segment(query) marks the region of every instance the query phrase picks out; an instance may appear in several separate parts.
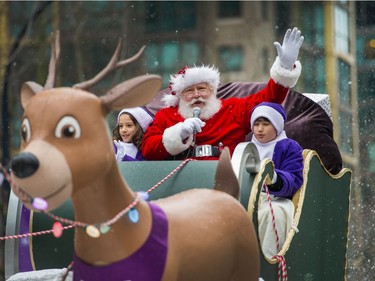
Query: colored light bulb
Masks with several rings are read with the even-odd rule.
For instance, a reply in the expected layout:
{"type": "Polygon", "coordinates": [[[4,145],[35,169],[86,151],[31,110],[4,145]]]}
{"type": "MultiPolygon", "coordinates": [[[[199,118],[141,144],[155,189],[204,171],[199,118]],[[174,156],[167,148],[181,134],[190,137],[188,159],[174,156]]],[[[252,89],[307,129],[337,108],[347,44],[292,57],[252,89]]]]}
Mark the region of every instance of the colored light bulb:
{"type": "Polygon", "coordinates": [[[56,237],[54,238],[58,238],[62,236],[63,231],[63,227],[61,223],[59,222],[55,222],[53,225],[52,231],[54,236],[56,237]]]}
{"type": "Polygon", "coordinates": [[[33,208],[37,210],[43,211],[47,209],[48,208],[48,204],[46,200],[42,198],[38,197],[37,197],[33,199],[32,204],[33,208]]]}
{"type": "Polygon", "coordinates": [[[90,226],[87,226],[86,230],[86,234],[91,237],[93,238],[97,238],[101,235],[99,230],[96,226],[92,225],[88,225],[90,226]]]}
{"type": "Polygon", "coordinates": [[[146,199],[147,201],[149,197],[149,193],[143,191],[139,191],[138,193],[141,199],[146,201],[146,199]]]}
{"type": "Polygon", "coordinates": [[[133,223],[137,223],[139,220],[139,213],[137,209],[133,208],[128,212],[128,216],[129,220],[133,223]]]}

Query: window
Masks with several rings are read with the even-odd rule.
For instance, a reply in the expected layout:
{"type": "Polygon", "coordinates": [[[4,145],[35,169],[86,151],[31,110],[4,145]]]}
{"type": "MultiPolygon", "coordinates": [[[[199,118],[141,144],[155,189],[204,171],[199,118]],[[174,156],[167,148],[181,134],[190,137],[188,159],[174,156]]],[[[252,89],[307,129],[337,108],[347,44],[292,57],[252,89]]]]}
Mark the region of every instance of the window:
{"type": "Polygon", "coordinates": [[[241,16],[241,12],[240,1],[219,1],[218,4],[218,17],[221,18],[228,18],[239,17],[241,16]]]}
{"type": "Polygon", "coordinates": [[[338,81],[339,85],[339,92],[340,104],[343,106],[347,107],[351,107],[351,84],[350,69],[350,65],[345,62],[344,61],[339,59],[338,62],[338,73],[339,77],[338,81]]]}
{"type": "Polygon", "coordinates": [[[358,112],[359,121],[360,137],[361,142],[365,144],[370,141],[371,142],[375,141],[373,130],[373,120],[375,120],[375,113],[373,109],[375,108],[375,73],[369,70],[369,68],[364,68],[357,73],[359,78],[358,83],[358,100],[359,104],[358,108],[360,109],[358,112]]]}
{"type": "Polygon", "coordinates": [[[304,40],[304,44],[308,44],[315,47],[324,48],[324,15],[323,8],[321,3],[317,3],[311,2],[313,3],[303,3],[308,7],[304,11],[303,18],[302,16],[303,33],[307,35],[304,40]]]}
{"type": "Polygon", "coordinates": [[[244,54],[243,50],[241,46],[222,46],[218,48],[220,49],[219,50],[220,68],[222,72],[237,71],[241,71],[243,67],[244,55],[244,54]]]}
{"type": "Polygon", "coordinates": [[[161,50],[161,55],[160,59],[161,65],[163,68],[170,69],[174,67],[178,63],[179,47],[177,43],[171,42],[173,43],[167,42],[160,46],[161,50]]]}
{"type": "Polygon", "coordinates": [[[368,158],[370,162],[369,169],[369,170],[371,173],[375,173],[375,143],[369,143],[368,146],[368,158]]]}
{"type": "Polygon", "coordinates": [[[303,34],[308,34],[308,36],[304,36],[303,58],[302,76],[304,81],[304,92],[321,93],[326,93],[325,58],[324,50],[325,44],[324,29],[325,25],[323,5],[319,2],[305,2],[302,4],[305,8],[303,10],[303,17],[301,17],[303,34]]]}
{"type": "Polygon", "coordinates": [[[198,46],[197,43],[193,42],[185,42],[182,46],[182,56],[181,58],[185,65],[186,64],[192,64],[192,62],[196,62],[198,58],[200,55],[200,51],[198,46]]]}
{"type": "Polygon", "coordinates": [[[337,50],[342,52],[345,53],[349,53],[349,28],[348,23],[349,25],[348,11],[342,7],[340,6],[335,6],[334,10],[335,40],[335,46],[337,50]]]}
{"type": "Polygon", "coordinates": [[[349,111],[343,108],[340,108],[340,115],[339,120],[341,133],[340,134],[340,147],[342,151],[348,154],[353,154],[353,138],[352,129],[351,127],[353,122],[352,117],[351,111],[349,111]]]}
{"type": "Polygon", "coordinates": [[[326,93],[326,88],[325,83],[326,85],[325,68],[325,61],[324,56],[318,51],[303,57],[302,75],[300,76],[304,77],[305,82],[304,85],[304,92],[322,93],[326,93]]]}
{"type": "Polygon", "coordinates": [[[353,120],[352,115],[351,92],[351,84],[350,67],[347,63],[342,60],[338,60],[338,67],[339,95],[338,95],[340,103],[339,110],[339,119],[341,132],[340,133],[340,141],[341,147],[344,152],[349,154],[353,154],[353,133],[352,128],[353,120]]]}
{"type": "Polygon", "coordinates": [[[200,49],[197,43],[190,41],[189,41],[179,43],[175,42],[167,42],[152,44],[148,46],[145,50],[145,58],[146,68],[150,69],[151,72],[156,73],[162,76],[163,83],[163,87],[167,87],[169,82],[170,75],[174,74],[181,68],[186,65],[190,65],[199,64],[198,59],[200,56],[200,49]]]}

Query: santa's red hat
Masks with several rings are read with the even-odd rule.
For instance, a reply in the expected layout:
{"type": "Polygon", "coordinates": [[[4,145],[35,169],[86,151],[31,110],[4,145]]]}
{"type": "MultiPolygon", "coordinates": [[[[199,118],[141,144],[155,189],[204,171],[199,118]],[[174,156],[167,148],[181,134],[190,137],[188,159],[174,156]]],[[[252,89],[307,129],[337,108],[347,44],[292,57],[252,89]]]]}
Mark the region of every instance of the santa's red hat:
{"type": "Polygon", "coordinates": [[[220,83],[220,74],[217,68],[211,66],[207,66],[203,65],[201,66],[196,66],[192,67],[186,66],[179,70],[179,72],[175,74],[170,76],[170,82],[169,84],[170,94],[164,94],[163,100],[166,106],[174,106],[178,105],[181,92],[185,89],[193,85],[201,83],[208,83],[215,93],[220,83]]]}

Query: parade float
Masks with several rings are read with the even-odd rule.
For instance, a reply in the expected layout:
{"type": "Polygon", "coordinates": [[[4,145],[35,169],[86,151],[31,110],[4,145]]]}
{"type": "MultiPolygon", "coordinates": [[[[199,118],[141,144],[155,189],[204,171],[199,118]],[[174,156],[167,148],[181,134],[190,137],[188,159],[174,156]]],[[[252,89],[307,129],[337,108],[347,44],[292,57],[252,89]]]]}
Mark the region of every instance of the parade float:
{"type": "MultiPolygon", "coordinates": [[[[54,70],[59,48],[55,41],[52,45],[50,72],[44,87],[32,82],[24,84],[20,99],[26,115],[22,122],[22,143],[20,154],[13,159],[11,175],[5,173],[12,186],[7,217],[5,243],[5,279],[56,269],[65,269],[62,274],[68,279],[76,253],[96,267],[96,261],[107,263],[122,258],[122,251],[135,252],[145,240],[152,220],[146,206],[148,201],[157,202],[167,210],[167,216],[171,223],[171,239],[165,263],[159,264],[153,254],[146,251],[143,255],[151,255],[150,271],[145,263],[138,272],[149,272],[154,269],[167,280],[201,280],[215,280],[204,276],[220,276],[217,280],[226,280],[224,276],[236,276],[232,280],[291,280],[346,280],[346,274],[351,170],[342,167],[341,155],[333,138],[333,124],[330,118],[330,108],[328,95],[305,94],[290,90],[283,104],[288,116],[285,128],[288,136],[298,141],[304,149],[304,183],[293,199],[295,210],[293,225],[281,250],[270,261],[264,257],[257,241],[257,202],[263,186],[273,171],[273,162],[268,160],[260,162],[257,150],[250,141],[240,142],[229,161],[225,155],[218,161],[196,161],[189,159],[182,161],[149,161],[116,163],[111,149],[111,141],[105,117],[108,112],[125,107],[144,105],[155,114],[161,107],[161,97],[168,89],[159,91],[160,79],[153,75],[140,76],[126,81],[110,90],[108,94],[98,97],[85,91],[110,72],[135,60],[141,53],[124,62],[118,62],[120,45],[108,66],[93,79],[69,88],[53,88],[54,70]],[[122,246],[118,239],[122,234],[126,238],[127,229],[115,225],[121,220],[130,220],[140,232],[130,231],[132,246],[122,246]],[[206,194],[207,191],[218,189],[218,180],[223,191],[235,194],[239,187],[238,200],[224,193],[216,198],[216,192],[206,194]],[[104,191],[97,191],[104,197],[94,197],[96,190],[107,189],[111,197],[107,198],[104,191]],[[92,187],[92,191],[80,191],[80,186],[92,187]],[[61,193],[56,199],[45,194],[61,193]],[[128,191],[114,189],[113,185],[119,185],[128,191]],[[233,201],[239,201],[243,208],[238,209],[233,201]],[[168,217],[177,212],[178,220],[168,217]],[[61,185],[67,185],[65,192],[60,191],[61,185]],[[43,108],[48,114],[39,114],[43,108]]],[[[237,97],[252,94],[266,84],[237,82],[221,85],[218,92],[220,98],[237,97]]]]}

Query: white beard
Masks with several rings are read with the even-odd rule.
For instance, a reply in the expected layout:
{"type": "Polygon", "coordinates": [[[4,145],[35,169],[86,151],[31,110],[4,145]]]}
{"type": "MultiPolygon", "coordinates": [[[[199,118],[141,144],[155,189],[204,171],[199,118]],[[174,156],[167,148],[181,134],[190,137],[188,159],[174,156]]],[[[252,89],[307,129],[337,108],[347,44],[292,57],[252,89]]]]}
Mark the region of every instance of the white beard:
{"type": "Polygon", "coordinates": [[[196,101],[200,101],[205,102],[205,107],[201,108],[201,112],[199,116],[200,119],[205,120],[209,119],[219,111],[221,106],[221,100],[217,98],[215,94],[211,94],[207,100],[206,100],[202,98],[194,99],[189,103],[185,102],[181,98],[179,102],[179,107],[178,111],[182,117],[186,118],[185,119],[193,117],[193,111],[194,107],[193,105],[196,101]]]}

